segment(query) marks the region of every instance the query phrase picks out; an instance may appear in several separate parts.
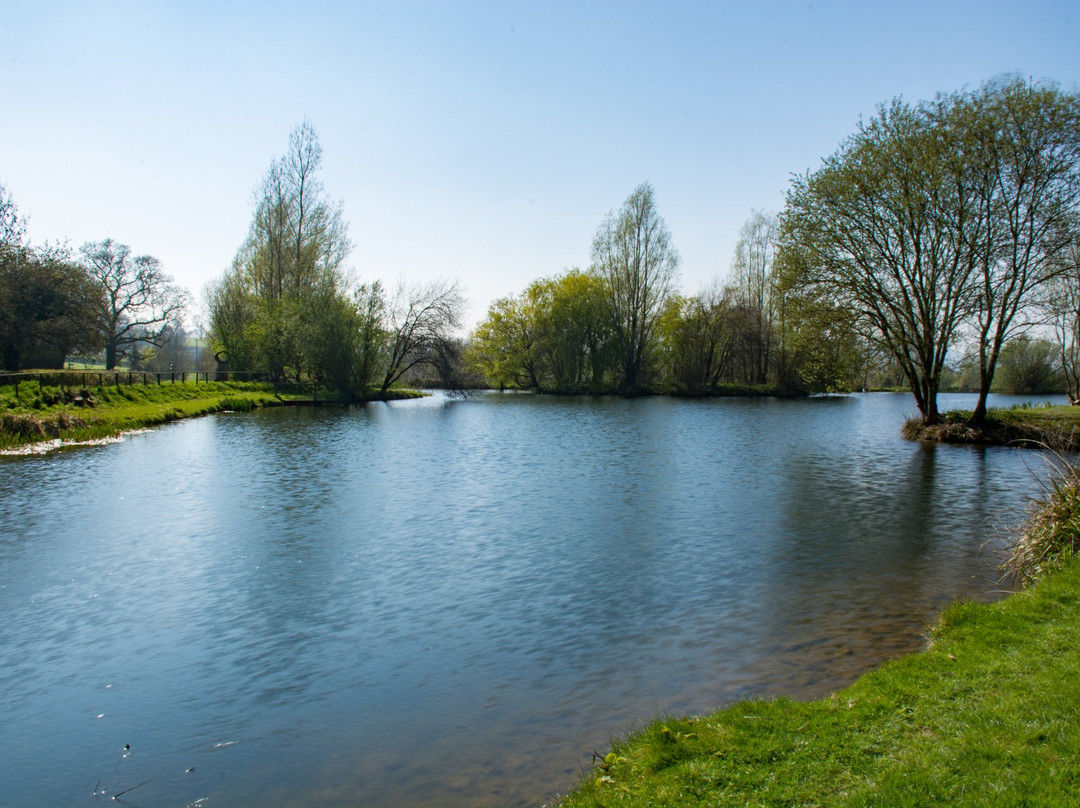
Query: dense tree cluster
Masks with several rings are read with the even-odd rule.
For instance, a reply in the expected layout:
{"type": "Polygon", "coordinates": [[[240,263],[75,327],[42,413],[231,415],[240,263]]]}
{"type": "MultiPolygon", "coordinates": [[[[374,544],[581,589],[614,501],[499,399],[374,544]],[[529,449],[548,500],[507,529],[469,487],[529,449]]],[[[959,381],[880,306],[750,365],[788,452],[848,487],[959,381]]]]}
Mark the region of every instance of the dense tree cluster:
{"type": "Polygon", "coordinates": [[[696,395],[749,386],[792,393],[848,389],[857,382],[861,358],[851,318],[829,301],[819,299],[794,284],[777,248],[778,217],[755,211],[744,227],[733,258],[734,275],[727,286],[718,283],[694,296],[684,296],[674,288],[679,259],[662,218],[656,210],[652,186],[644,184],[635,189],[620,210],[604,219],[594,239],[592,266],[533,282],[519,295],[497,300],[473,334],[465,359],[492,385],[547,392],[670,392],[696,395]]]}
{"type": "Polygon", "coordinates": [[[109,239],[84,246],[77,257],[65,247],[48,246],[34,247],[26,240],[26,226],[5,189],[0,185],[0,356],[5,370],[14,371],[26,368],[59,368],[72,356],[91,356],[104,349],[107,367],[112,370],[118,359],[158,345],[168,329],[177,327],[186,303],[186,293],[174,286],[153,256],[132,257],[130,248],[109,239]]]}
{"type": "Polygon", "coordinates": [[[276,381],[315,381],[328,384],[351,396],[365,396],[376,378],[382,391],[421,367],[447,368],[464,301],[457,283],[437,283],[426,286],[402,284],[389,296],[380,283],[352,284],[344,266],[352,247],[341,205],[328,199],[319,176],[323,155],[313,126],[306,121],[291,132],[287,153],[272,163],[256,192],[255,209],[248,236],[223,278],[208,290],[210,324],[214,339],[234,369],[259,372],[276,381]]]}

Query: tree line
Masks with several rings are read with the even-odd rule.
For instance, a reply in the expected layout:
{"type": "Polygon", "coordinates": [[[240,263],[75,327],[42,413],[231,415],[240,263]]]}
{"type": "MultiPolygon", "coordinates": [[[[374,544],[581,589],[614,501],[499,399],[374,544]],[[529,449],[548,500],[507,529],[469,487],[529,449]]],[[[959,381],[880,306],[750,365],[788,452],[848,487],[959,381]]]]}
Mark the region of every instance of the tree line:
{"type": "Polygon", "coordinates": [[[646,183],[597,229],[590,268],[535,282],[520,294],[495,302],[466,352],[490,383],[557,392],[589,390],[711,392],[728,383],[767,385],[786,393],[857,389],[894,374],[913,392],[925,424],[939,421],[937,397],[944,380],[963,371],[979,395],[971,421],[982,422],[998,366],[1006,358],[1012,384],[1032,384],[1023,374],[1039,368],[1044,376],[1051,351],[1072,399],[1079,400],[1080,315],[1080,97],[1053,84],[1008,78],[914,104],[898,99],[884,105],[815,170],[794,178],[780,215],[754,213],[741,231],[729,282],[685,298],[673,288],[678,257],[646,183]],[[1055,340],[1028,336],[1038,328],[1055,340]]]}
{"type": "Polygon", "coordinates": [[[352,247],[341,203],[330,200],[319,178],[323,154],[312,124],[306,121],[292,131],[286,153],[273,161],[256,189],[254,211],[248,235],[222,278],[207,289],[211,332],[218,348],[226,354],[231,367],[263,373],[275,382],[313,381],[331,386],[350,398],[363,398],[374,389],[383,393],[408,375],[425,369],[451,385],[460,366],[457,335],[465,297],[455,280],[413,285],[402,280],[390,291],[379,282],[355,283],[344,265],[352,247]]]}
{"type": "MultiPolygon", "coordinates": [[[[713,394],[749,386],[760,392],[795,394],[901,385],[911,390],[925,422],[938,421],[937,394],[945,384],[965,383],[980,394],[972,420],[981,421],[1000,366],[1011,385],[1035,385],[1055,375],[1075,400],[1080,394],[1080,97],[1051,83],[1008,78],[914,104],[896,98],[859,126],[818,168],[794,177],[780,213],[753,212],[741,230],[727,278],[689,296],[677,289],[680,258],[649,183],[641,184],[599,224],[593,236],[590,265],[535,280],[519,293],[492,302],[486,316],[469,335],[460,333],[464,296],[460,283],[358,282],[346,266],[352,246],[342,204],[329,197],[320,179],[323,154],[313,127],[307,120],[290,133],[287,151],[271,163],[255,190],[251,225],[229,268],[205,292],[213,349],[235,369],[258,372],[275,381],[315,381],[358,399],[403,383],[501,387],[560,393],[644,393],[713,394]]],[[[83,246],[77,254],[61,247],[30,247],[16,208],[0,187],[0,341],[5,367],[49,366],[74,353],[103,352],[108,367],[175,348],[186,294],[173,285],[156,260],[109,239],[83,246]]]]}
{"type": "Polygon", "coordinates": [[[121,360],[130,359],[160,346],[179,325],[188,300],[187,292],[174,284],[153,255],[134,255],[130,247],[109,239],[84,244],[76,253],[64,245],[33,246],[27,238],[26,223],[4,186],[0,186],[0,357],[5,371],[16,371],[26,368],[62,368],[69,357],[103,353],[107,369],[112,370],[121,360]]]}

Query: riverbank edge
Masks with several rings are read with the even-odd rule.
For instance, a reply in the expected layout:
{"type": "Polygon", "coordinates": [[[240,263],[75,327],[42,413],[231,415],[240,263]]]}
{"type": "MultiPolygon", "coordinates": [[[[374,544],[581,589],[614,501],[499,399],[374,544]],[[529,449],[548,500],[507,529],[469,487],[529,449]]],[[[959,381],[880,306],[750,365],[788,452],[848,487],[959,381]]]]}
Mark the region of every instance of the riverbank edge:
{"type": "MultiPolygon", "coordinates": [[[[928,633],[926,649],[888,662],[828,697],[807,703],[790,700],[742,701],[705,716],[661,719],[616,742],[573,791],[556,804],[563,808],[612,808],[616,806],[837,805],[1076,805],[1080,801],[1080,687],[1080,561],[1067,549],[1038,581],[992,604],[958,602],[946,609],[928,633]]],[[[1046,500],[1033,504],[1023,536],[1041,515],[1074,532],[1080,515],[1077,497],[1054,496],[1064,485],[1076,489],[1075,471],[1067,482],[1055,481],[1046,500]]]]}
{"type": "Polygon", "coordinates": [[[901,429],[905,439],[921,442],[972,445],[985,445],[1050,448],[1062,452],[1080,452],[1080,407],[1060,405],[1047,407],[1025,407],[989,410],[984,423],[977,426],[970,425],[971,411],[954,410],[943,413],[939,423],[927,426],[917,417],[908,420],[901,429]]]}
{"type": "Polygon", "coordinates": [[[833,805],[1076,805],[1080,799],[1080,690],[1075,686],[1080,669],[1080,562],[1072,561],[1035,585],[994,604],[959,603],[944,611],[925,651],[888,662],[834,695],[810,703],[783,698],[769,701],[743,701],[707,716],[660,720],[612,746],[578,788],[558,804],[564,808],[612,808],[616,806],[833,805]]]}
{"type": "Polygon", "coordinates": [[[96,393],[98,403],[92,407],[63,405],[43,411],[31,408],[8,409],[0,415],[0,455],[38,454],[66,447],[93,444],[180,420],[224,412],[246,411],[275,406],[317,406],[361,404],[371,401],[405,400],[427,395],[420,391],[403,389],[374,393],[362,400],[345,400],[327,396],[314,399],[309,391],[281,391],[268,384],[214,382],[195,385],[180,383],[150,387],[157,397],[153,400],[128,400],[116,405],[112,386],[94,388],[87,392],[96,393]]]}

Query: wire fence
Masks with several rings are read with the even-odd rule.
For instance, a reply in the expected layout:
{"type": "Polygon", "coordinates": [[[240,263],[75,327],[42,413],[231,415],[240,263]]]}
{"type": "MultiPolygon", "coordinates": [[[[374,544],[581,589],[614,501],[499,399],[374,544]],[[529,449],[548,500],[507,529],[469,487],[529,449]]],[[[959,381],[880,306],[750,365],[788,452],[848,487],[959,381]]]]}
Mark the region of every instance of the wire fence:
{"type": "Polygon", "coordinates": [[[183,383],[205,383],[225,381],[266,381],[264,374],[253,372],[221,371],[181,371],[153,372],[120,370],[106,371],[64,370],[8,372],[0,373],[0,386],[14,386],[17,392],[21,384],[34,383],[39,387],[85,388],[111,386],[142,386],[183,383]]]}

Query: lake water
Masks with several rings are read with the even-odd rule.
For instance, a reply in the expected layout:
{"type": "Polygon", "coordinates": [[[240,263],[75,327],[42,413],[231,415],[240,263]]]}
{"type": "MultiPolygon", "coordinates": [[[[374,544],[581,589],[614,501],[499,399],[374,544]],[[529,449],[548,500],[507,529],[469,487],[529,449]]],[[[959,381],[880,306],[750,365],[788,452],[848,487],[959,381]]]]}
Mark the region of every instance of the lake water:
{"type": "MultiPolygon", "coordinates": [[[[186,421],[130,437],[118,444],[0,460],[0,804],[16,806],[97,806],[115,796],[136,806],[533,806],[567,789],[609,739],[661,714],[705,711],[738,698],[759,695],[821,696],[887,659],[920,646],[925,623],[954,598],[995,599],[1003,526],[1036,490],[1039,456],[1016,449],[920,446],[899,438],[901,422],[916,411],[909,395],[875,394],[805,400],[561,399],[492,393],[467,402],[437,398],[342,409],[276,409],[186,421]]],[[[971,397],[943,396],[942,407],[971,405],[971,397]]]]}

